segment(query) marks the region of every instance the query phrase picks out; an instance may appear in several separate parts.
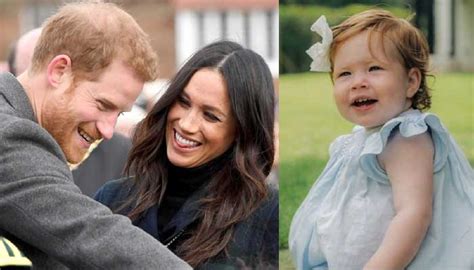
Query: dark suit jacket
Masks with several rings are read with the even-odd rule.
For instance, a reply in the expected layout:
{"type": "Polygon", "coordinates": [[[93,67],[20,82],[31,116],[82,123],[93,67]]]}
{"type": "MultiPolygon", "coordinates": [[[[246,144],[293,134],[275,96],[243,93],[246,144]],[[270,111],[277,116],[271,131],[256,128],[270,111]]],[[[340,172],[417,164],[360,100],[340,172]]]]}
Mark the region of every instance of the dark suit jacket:
{"type": "Polygon", "coordinates": [[[120,178],[127,159],[128,153],[131,147],[131,140],[128,138],[118,133],[114,133],[113,137],[109,140],[103,140],[91,153],[88,158],[75,169],[72,172],[75,184],[80,188],[83,193],[92,198],[97,191],[97,190],[109,180],[120,178]]]}
{"type": "MultiPolygon", "coordinates": [[[[197,268],[200,269],[240,269],[244,264],[255,269],[278,269],[278,192],[272,189],[268,198],[248,219],[236,225],[233,237],[227,247],[230,255],[227,257],[222,253],[211,259],[205,264],[197,268]]],[[[134,191],[131,180],[126,178],[108,182],[105,186],[100,189],[96,195],[95,199],[114,209],[120,206],[134,191]]],[[[187,200],[183,206],[169,223],[176,225],[175,231],[175,235],[196,221],[195,216],[198,206],[197,202],[205,193],[205,188],[200,191],[198,191],[187,200]]],[[[142,217],[134,222],[135,225],[141,228],[159,240],[157,222],[159,213],[157,204],[146,211],[142,217]]],[[[132,209],[125,209],[120,214],[126,214],[132,209]]]]}

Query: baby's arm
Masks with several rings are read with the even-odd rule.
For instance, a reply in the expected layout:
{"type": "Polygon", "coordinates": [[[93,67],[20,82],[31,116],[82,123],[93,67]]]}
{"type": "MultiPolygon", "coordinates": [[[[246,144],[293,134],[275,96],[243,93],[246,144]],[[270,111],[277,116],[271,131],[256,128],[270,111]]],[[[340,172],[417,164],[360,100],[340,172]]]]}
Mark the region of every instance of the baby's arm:
{"type": "Polygon", "coordinates": [[[394,205],[396,213],[389,226],[382,242],[378,249],[365,266],[363,270],[376,269],[404,269],[415,256],[431,222],[432,212],[433,172],[433,162],[434,148],[430,135],[426,133],[407,138],[403,137],[397,132],[393,136],[382,153],[378,157],[378,161],[388,174],[392,187],[394,205]]]}

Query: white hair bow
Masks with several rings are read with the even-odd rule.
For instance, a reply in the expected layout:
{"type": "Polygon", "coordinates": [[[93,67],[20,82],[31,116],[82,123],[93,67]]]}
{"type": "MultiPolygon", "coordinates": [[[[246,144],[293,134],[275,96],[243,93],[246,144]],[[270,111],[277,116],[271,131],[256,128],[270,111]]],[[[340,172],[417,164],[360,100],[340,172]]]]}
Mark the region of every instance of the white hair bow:
{"type": "Polygon", "coordinates": [[[329,26],[324,15],[322,15],[311,27],[311,31],[315,32],[322,37],[322,42],[318,42],[309,48],[306,52],[313,60],[310,66],[310,71],[317,71],[326,72],[330,71],[329,51],[333,38],[332,31],[329,26]]]}

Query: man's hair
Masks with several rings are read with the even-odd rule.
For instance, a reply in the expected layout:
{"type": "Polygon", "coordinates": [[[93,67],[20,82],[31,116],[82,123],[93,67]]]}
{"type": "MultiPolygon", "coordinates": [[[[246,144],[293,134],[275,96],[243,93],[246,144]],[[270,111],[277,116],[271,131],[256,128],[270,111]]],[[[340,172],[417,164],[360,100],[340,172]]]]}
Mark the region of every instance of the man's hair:
{"type": "Polygon", "coordinates": [[[70,57],[75,80],[82,79],[94,80],[98,78],[104,69],[109,66],[114,59],[119,59],[132,69],[138,77],[144,81],[150,81],[157,78],[157,57],[151,46],[149,38],[130,15],[112,3],[104,3],[96,1],[92,2],[71,3],[61,7],[57,13],[49,18],[43,25],[43,30],[33,55],[31,71],[35,73],[45,69],[50,61],[57,55],[64,54],[70,57]]]}
{"type": "Polygon", "coordinates": [[[372,34],[377,33],[384,37],[381,41],[386,54],[392,54],[386,51],[383,40],[387,40],[391,42],[396,50],[395,54],[400,62],[407,71],[413,68],[419,68],[421,75],[420,90],[416,92],[412,99],[412,108],[422,110],[430,108],[431,102],[430,89],[427,85],[426,78],[428,76],[429,62],[429,46],[424,36],[417,28],[410,24],[407,20],[395,17],[393,14],[387,11],[378,9],[372,9],[367,11],[356,14],[350,17],[343,22],[332,29],[334,37],[330,50],[331,72],[333,72],[334,62],[334,58],[338,48],[346,40],[358,34],[367,30],[369,34],[369,49],[371,49],[370,42],[377,39],[372,39],[372,34]]]}

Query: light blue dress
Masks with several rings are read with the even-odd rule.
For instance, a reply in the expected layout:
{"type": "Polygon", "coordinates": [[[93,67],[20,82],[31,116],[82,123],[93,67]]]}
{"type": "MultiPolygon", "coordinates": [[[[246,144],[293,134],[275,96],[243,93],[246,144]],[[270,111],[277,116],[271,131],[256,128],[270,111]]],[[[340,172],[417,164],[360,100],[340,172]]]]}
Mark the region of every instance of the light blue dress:
{"type": "Polygon", "coordinates": [[[395,214],[391,186],[386,173],[378,164],[376,156],[382,152],[392,132],[399,131],[402,136],[409,137],[429,131],[435,146],[433,215],[432,222],[416,256],[406,269],[413,270],[474,270],[474,173],[466,158],[446,129],[435,115],[414,110],[410,110],[389,121],[379,128],[369,130],[362,127],[355,127],[352,134],[339,137],[330,145],[330,160],[319,178],[294,216],[290,229],[289,246],[297,269],[361,270],[378,248],[391,221],[395,214]]]}

